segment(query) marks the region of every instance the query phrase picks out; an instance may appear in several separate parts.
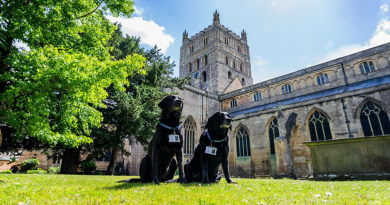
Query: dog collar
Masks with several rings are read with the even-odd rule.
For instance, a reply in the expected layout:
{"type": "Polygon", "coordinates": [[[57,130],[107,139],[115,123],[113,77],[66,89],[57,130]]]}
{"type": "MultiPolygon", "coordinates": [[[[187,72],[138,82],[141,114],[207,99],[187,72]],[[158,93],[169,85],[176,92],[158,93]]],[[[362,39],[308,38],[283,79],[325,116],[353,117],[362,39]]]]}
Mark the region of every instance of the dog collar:
{"type": "Polygon", "coordinates": [[[181,127],[181,122],[177,127],[173,127],[175,128],[166,125],[160,122],[157,122],[163,127],[174,131],[177,130],[181,127]]]}
{"type": "Polygon", "coordinates": [[[226,138],[222,140],[212,140],[209,134],[208,130],[206,131],[207,135],[207,136],[211,142],[222,142],[226,141],[226,138]]]}

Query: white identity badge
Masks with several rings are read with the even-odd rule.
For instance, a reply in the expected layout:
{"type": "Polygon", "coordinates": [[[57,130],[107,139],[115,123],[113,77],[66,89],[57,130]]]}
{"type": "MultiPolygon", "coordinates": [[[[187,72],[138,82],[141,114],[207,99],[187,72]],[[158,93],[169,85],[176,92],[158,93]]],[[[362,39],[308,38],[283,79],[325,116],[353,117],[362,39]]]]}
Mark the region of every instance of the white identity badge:
{"type": "Polygon", "coordinates": [[[172,142],[170,143],[175,142],[180,142],[180,140],[179,135],[174,134],[170,134],[172,135],[169,135],[169,142],[172,142]]]}
{"type": "Polygon", "coordinates": [[[217,148],[209,146],[206,146],[205,154],[206,153],[207,154],[216,155],[217,149],[217,148]]]}

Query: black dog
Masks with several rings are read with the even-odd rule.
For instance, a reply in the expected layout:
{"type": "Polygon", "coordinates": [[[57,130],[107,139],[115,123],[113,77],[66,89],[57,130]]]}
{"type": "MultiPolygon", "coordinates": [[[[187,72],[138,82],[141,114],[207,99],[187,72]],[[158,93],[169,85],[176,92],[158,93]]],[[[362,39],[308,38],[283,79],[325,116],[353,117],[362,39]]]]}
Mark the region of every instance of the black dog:
{"type": "Polygon", "coordinates": [[[229,114],[225,112],[217,112],[209,118],[207,123],[205,127],[206,131],[203,132],[200,138],[199,144],[196,146],[193,158],[187,162],[184,166],[185,176],[188,182],[199,182],[208,183],[213,182],[218,183],[222,179],[218,169],[221,163],[227,183],[235,183],[230,178],[228,165],[229,143],[228,129],[231,128],[231,118],[229,114]]]}
{"type": "Polygon", "coordinates": [[[171,180],[174,176],[178,166],[179,168],[179,177],[178,182],[182,182],[186,183],[183,173],[183,136],[180,118],[182,113],[183,106],[183,102],[179,96],[175,95],[165,97],[158,105],[162,110],[162,114],[158,124],[156,126],[156,130],[151,141],[149,142],[147,155],[143,159],[140,166],[140,173],[141,182],[146,183],[153,182],[157,184],[160,182],[171,180]],[[177,162],[174,157],[176,154],[177,162]]]}

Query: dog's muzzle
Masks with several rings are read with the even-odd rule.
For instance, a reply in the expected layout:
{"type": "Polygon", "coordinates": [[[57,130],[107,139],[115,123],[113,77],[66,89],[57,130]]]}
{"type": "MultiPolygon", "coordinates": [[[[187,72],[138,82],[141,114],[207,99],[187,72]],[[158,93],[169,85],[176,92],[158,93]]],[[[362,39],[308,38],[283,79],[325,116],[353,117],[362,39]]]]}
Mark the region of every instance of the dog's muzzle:
{"type": "Polygon", "coordinates": [[[182,109],[183,105],[183,102],[180,100],[175,100],[174,105],[172,109],[172,111],[177,111],[181,109],[182,109]]]}
{"type": "Polygon", "coordinates": [[[231,119],[225,119],[223,124],[220,125],[220,128],[224,128],[227,129],[231,127],[231,119]]]}

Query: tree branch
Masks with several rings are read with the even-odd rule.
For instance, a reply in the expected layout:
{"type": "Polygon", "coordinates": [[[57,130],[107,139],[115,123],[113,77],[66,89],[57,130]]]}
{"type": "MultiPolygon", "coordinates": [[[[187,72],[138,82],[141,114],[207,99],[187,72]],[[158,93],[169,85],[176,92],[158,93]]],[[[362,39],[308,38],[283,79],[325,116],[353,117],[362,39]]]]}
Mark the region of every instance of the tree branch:
{"type": "MultiPolygon", "coordinates": [[[[94,13],[100,6],[103,2],[104,1],[100,1],[100,2],[96,8],[90,12],[78,17],[74,19],[70,19],[73,20],[77,20],[88,16],[94,13]]],[[[65,18],[59,21],[60,22],[61,22],[65,20],[65,18]]]]}

